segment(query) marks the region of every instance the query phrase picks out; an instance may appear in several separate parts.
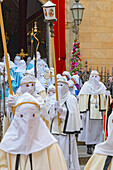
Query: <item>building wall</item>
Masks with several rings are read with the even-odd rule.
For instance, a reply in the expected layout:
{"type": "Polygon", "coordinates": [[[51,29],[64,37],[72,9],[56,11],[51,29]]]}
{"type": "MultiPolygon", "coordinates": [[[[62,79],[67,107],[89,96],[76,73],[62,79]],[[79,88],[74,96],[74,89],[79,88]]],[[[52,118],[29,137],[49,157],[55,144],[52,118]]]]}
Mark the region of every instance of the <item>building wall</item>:
{"type": "MultiPolygon", "coordinates": [[[[98,65],[100,70],[101,66],[106,67],[111,69],[113,65],[113,0],[94,0],[96,1],[90,0],[80,0],[80,2],[85,8],[83,17],[83,21],[79,27],[79,40],[81,44],[80,46],[81,54],[83,62],[83,64],[87,58],[89,68],[91,65],[93,69],[96,69],[98,65]]],[[[66,67],[68,71],[70,66],[70,65],[69,61],[71,57],[71,51],[73,47],[73,42],[75,38],[75,34],[72,31],[72,22],[73,20],[72,15],[70,9],[75,1],[76,0],[66,0],[65,11],[66,9],[66,15],[65,19],[66,23],[66,67]]],[[[44,2],[45,4],[46,0],[41,0],[43,4],[44,2]]]]}
{"type": "Polygon", "coordinates": [[[85,8],[84,13],[83,20],[80,26],[79,37],[79,39],[81,43],[81,52],[83,61],[88,60],[88,64],[94,68],[96,68],[98,64],[99,67],[104,66],[108,67],[106,68],[111,68],[113,65],[113,0],[94,0],[96,1],[90,0],[80,0],[80,2],[85,8]]]}

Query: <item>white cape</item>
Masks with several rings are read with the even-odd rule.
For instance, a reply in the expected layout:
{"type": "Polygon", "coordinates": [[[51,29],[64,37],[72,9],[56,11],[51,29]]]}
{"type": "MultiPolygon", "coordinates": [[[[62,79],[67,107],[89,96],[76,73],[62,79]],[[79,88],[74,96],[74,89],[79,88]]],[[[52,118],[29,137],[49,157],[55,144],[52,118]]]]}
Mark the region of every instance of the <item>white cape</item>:
{"type": "Polygon", "coordinates": [[[99,84],[98,88],[93,88],[92,83],[91,85],[90,81],[86,81],[88,82],[85,82],[80,91],[79,95],[82,94],[106,94],[106,89],[105,85],[101,82],[99,82],[99,84]]]}
{"type": "MultiPolygon", "coordinates": [[[[44,149],[56,142],[58,142],[56,140],[50,133],[44,122],[41,120],[40,116],[40,112],[38,107],[33,104],[30,104],[26,103],[28,104],[23,104],[17,107],[16,109],[14,118],[9,128],[5,134],[0,144],[0,149],[6,152],[14,154],[22,154],[27,155],[44,149]]],[[[34,102],[38,104],[37,99],[36,99],[31,95],[29,93],[25,93],[18,99],[17,104],[19,103],[26,102],[34,102]]]]}
{"type": "Polygon", "coordinates": [[[99,154],[113,156],[113,110],[112,113],[109,117],[108,122],[108,136],[107,140],[102,143],[101,143],[97,145],[96,145],[94,153],[98,153],[99,154]]]}

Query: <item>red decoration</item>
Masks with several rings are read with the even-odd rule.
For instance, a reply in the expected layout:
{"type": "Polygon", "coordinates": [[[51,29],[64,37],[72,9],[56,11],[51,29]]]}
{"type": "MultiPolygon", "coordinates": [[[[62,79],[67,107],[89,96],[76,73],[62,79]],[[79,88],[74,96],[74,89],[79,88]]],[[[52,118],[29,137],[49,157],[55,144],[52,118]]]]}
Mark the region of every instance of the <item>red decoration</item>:
{"type": "Polygon", "coordinates": [[[56,64],[57,74],[61,74],[65,69],[66,71],[65,65],[66,53],[65,38],[65,0],[52,0],[53,3],[56,4],[56,14],[57,22],[56,20],[54,28],[55,32],[54,30],[55,38],[54,36],[55,48],[55,52],[56,64]]]}

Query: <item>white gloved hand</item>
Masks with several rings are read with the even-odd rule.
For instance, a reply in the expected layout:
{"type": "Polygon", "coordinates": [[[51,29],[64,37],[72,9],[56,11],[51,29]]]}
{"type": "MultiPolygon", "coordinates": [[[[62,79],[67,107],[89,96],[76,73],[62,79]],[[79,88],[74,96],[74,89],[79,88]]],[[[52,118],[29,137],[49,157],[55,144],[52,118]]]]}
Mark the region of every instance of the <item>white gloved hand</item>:
{"type": "Polygon", "coordinates": [[[63,111],[63,107],[62,106],[58,106],[60,107],[56,108],[56,111],[60,113],[60,115],[63,111]]]}
{"type": "Polygon", "coordinates": [[[59,101],[55,101],[54,106],[55,110],[56,109],[60,106],[60,102],[59,101]]]}
{"type": "Polygon", "coordinates": [[[17,97],[18,96],[14,95],[9,94],[8,99],[8,106],[11,107],[15,106],[16,104],[17,97]]]}
{"type": "Polygon", "coordinates": [[[56,111],[57,112],[62,113],[63,111],[63,107],[59,105],[61,104],[59,103],[61,102],[57,101],[54,103],[54,107],[56,111]]]}

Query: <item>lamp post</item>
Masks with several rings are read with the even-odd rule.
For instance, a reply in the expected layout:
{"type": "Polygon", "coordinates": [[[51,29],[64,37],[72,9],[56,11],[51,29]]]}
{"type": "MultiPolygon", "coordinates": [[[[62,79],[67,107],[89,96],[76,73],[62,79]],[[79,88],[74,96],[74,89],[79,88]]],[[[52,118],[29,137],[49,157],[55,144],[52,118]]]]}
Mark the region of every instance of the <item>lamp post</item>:
{"type": "MultiPolygon", "coordinates": [[[[83,16],[83,12],[85,8],[80,4],[82,3],[79,3],[79,0],[75,0],[75,1],[71,9],[70,10],[72,11],[73,21],[74,19],[73,23],[72,30],[75,34],[76,32],[76,36],[79,32],[79,25],[81,24],[83,16]]],[[[78,38],[79,40],[79,36],[78,34],[78,38]]]]}
{"type": "MultiPolygon", "coordinates": [[[[55,83],[56,97],[56,101],[58,101],[58,94],[57,81],[56,64],[55,55],[54,40],[54,27],[53,29],[54,25],[53,22],[56,22],[57,20],[55,16],[55,10],[56,4],[54,4],[50,1],[49,1],[41,7],[43,7],[43,10],[45,19],[44,21],[49,23],[51,36],[52,40],[53,57],[54,67],[54,71],[55,83]]],[[[61,128],[60,127],[61,123],[60,120],[60,116],[59,112],[57,113],[58,117],[58,124],[59,132],[61,132],[61,128]]]]}

